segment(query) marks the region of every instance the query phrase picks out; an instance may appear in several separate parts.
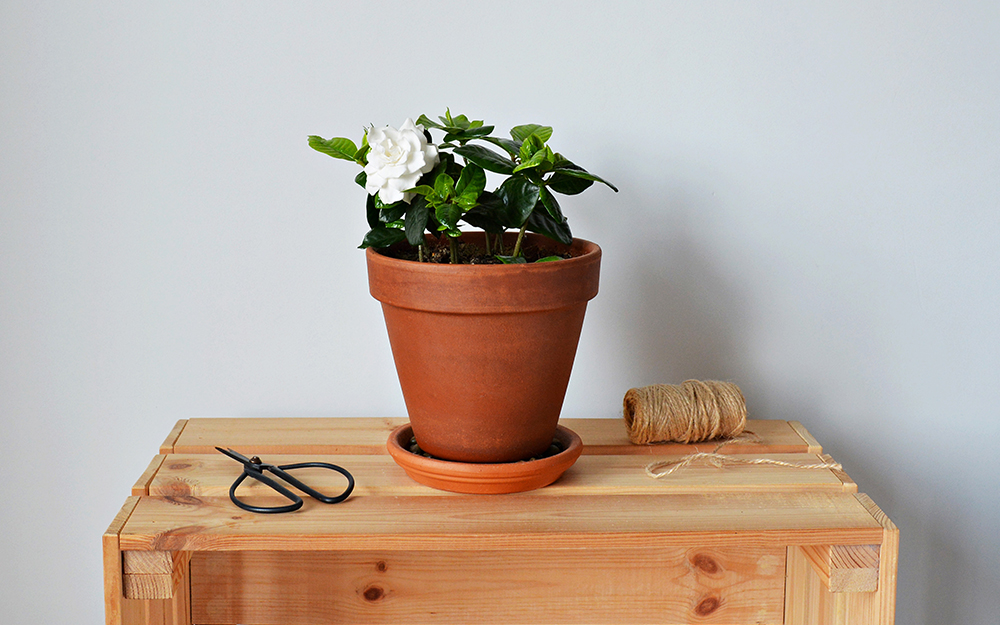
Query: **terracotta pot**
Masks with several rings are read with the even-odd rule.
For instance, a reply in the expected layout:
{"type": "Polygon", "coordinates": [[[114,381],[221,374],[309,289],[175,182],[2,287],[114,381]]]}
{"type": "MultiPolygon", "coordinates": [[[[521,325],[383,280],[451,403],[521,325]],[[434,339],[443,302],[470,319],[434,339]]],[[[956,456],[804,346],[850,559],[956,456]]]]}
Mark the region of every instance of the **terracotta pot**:
{"type": "MultiPolygon", "coordinates": [[[[396,368],[413,431],[420,448],[439,458],[464,462],[496,463],[522,460],[543,453],[552,443],[571,371],[588,300],[597,295],[601,252],[596,244],[576,238],[570,247],[530,234],[530,243],[552,248],[557,254],[569,250],[578,255],[562,261],[514,265],[455,265],[424,263],[391,258],[371,248],[367,250],[370,291],[382,306],[396,368]]],[[[482,244],[482,233],[467,233],[462,239],[482,244]]]]}

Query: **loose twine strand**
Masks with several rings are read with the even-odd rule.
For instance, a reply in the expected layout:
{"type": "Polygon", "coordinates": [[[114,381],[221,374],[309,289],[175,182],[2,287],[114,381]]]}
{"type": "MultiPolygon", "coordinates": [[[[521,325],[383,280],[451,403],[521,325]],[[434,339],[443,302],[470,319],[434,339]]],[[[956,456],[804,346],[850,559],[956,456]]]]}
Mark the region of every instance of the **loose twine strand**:
{"type": "Polygon", "coordinates": [[[800,469],[825,469],[842,470],[842,464],[830,462],[807,464],[797,464],[766,458],[746,459],[718,453],[721,448],[736,443],[761,443],[760,436],[745,430],[747,415],[745,400],[738,386],[729,382],[688,380],[679,385],[661,384],[631,389],[625,394],[623,413],[630,441],[635,444],[651,444],[673,442],[688,444],[715,439],[725,439],[710,452],[699,452],[687,455],[677,460],[662,460],[651,463],[644,469],[650,478],[659,479],[702,459],[718,469],[737,464],[779,466],[800,469]]]}

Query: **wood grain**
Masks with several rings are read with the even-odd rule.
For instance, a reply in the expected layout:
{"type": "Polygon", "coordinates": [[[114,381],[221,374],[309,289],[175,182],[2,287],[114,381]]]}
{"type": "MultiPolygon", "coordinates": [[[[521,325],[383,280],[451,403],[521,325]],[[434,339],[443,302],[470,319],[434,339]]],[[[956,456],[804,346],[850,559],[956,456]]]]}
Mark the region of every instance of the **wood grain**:
{"type": "Polygon", "coordinates": [[[534,623],[781,623],[785,549],[756,547],[720,549],[701,547],[655,547],[634,551],[559,549],[491,552],[221,552],[197,554],[192,563],[194,621],[209,623],[293,623],[311,625],[338,623],[479,623],[483,624],[534,623]]]}
{"type": "Polygon", "coordinates": [[[883,625],[892,625],[895,621],[897,577],[898,571],[899,529],[868,495],[860,493],[855,496],[862,505],[883,528],[883,535],[880,547],[880,558],[878,590],[875,594],[879,619],[875,621],[883,625]]]}
{"type": "MultiPolygon", "coordinates": [[[[193,454],[216,453],[215,446],[230,447],[240,452],[260,455],[271,454],[386,454],[385,445],[391,431],[408,420],[403,418],[192,418],[175,426],[176,440],[169,437],[161,448],[161,453],[193,454]]],[[[581,436],[585,445],[584,454],[607,455],[633,454],[638,455],[682,454],[713,451],[719,444],[714,441],[697,444],[634,445],[629,442],[623,419],[569,419],[559,421],[581,436]]],[[[746,428],[761,437],[762,443],[731,444],[721,449],[719,453],[821,453],[810,449],[819,448],[803,438],[804,428],[794,429],[784,420],[749,420],[746,428]]]]}
{"type": "MultiPolygon", "coordinates": [[[[716,444],[631,446],[622,419],[566,419],[561,422],[582,436],[586,454],[554,485],[532,492],[498,497],[448,494],[412,482],[384,451],[389,432],[406,419],[195,419],[179,420],[104,537],[106,614],[110,625],[188,625],[198,623],[518,623],[779,623],[813,625],[892,625],[894,613],[899,530],[843,471],[734,464],[721,469],[694,463],[661,480],[648,479],[644,470],[649,461],[716,449],[716,444]],[[307,498],[302,509],[290,514],[256,516],[230,503],[227,490],[242,468],[213,449],[218,444],[279,464],[319,459],[349,468],[358,482],[353,495],[344,503],[329,506],[307,498]]],[[[799,422],[756,420],[747,424],[762,442],[727,446],[721,452],[801,464],[833,461],[799,422]]],[[[343,477],[317,468],[296,472],[305,481],[331,493],[343,490],[343,477]]],[[[251,503],[276,504],[272,492],[249,480],[240,495],[251,503]]]]}
{"type": "Polygon", "coordinates": [[[174,453],[176,442],[187,425],[190,420],[182,419],[177,421],[172,430],[168,434],[166,438],[160,447],[159,454],[167,454],[174,453]]]}
{"type": "Polygon", "coordinates": [[[815,569],[821,580],[830,592],[875,592],[878,587],[879,563],[879,544],[871,545],[839,545],[803,546],[803,552],[815,569]]]}
{"type": "Polygon", "coordinates": [[[396,548],[421,550],[506,549],[577,545],[598,546],[654,544],[731,544],[745,541],[790,544],[874,544],[882,538],[882,527],[850,493],[794,492],[786,493],[737,493],[662,495],[539,497],[529,494],[502,496],[357,497],[331,507],[309,499],[296,514],[256,515],[237,509],[226,497],[143,497],[128,520],[121,538],[122,549],[153,550],[335,550],[396,548]]]}
{"type": "MultiPolygon", "coordinates": [[[[537,497],[555,497],[573,495],[673,494],[719,492],[800,492],[812,490],[852,493],[857,487],[852,483],[846,484],[836,472],[825,469],[801,469],[773,466],[734,465],[721,469],[704,464],[693,464],[666,478],[654,481],[645,474],[649,456],[583,456],[555,483],[532,494],[537,497]]],[[[160,466],[154,478],[149,481],[146,492],[155,496],[226,497],[232,483],[242,472],[242,466],[221,454],[173,454],[160,466]]],[[[443,492],[414,482],[389,456],[347,455],[289,455],[273,454],[263,457],[266,462],[281,465],[311,460],[331,463],[348,468],[357,481],[354,496],[441,496],[443,492]]],[[[293,471],[295,475],[320,491],[335,494],[343,490],[347,481],[339,474],[326,469],[310,468],[293,471]]],[[[239,489],[240,496],[274,499],[276,504],[282,498],[269,488],[253,480],[247,480],[239,489]]],[[[768,454],[768,458],[805,465],[823,462],[821,457],[809,454],[768,454]]],[[[735,455],[744,458],[755,457],[748,455],[735,455]]]]}

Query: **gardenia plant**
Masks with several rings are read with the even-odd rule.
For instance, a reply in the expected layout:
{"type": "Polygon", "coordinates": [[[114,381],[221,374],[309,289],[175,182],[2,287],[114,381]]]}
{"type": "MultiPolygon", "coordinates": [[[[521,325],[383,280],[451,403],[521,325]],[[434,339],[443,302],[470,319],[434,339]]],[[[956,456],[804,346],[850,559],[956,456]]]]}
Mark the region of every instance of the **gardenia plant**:
{"type": "MultiPolygon", "coordinates": [[[[486,231],[486,252],[506,263],[526,262],[522,254],[522,242],[525,231],[538,233],[565,244],[571,244],[572,234],[554,194],[577,195],[597,181],[617,191],[617,187],[578,166],[547,146],[553,128],[532,123],[511,128],[510,138],[492,136],[493,126],[485,126],[481,120],[471,121],[464,115],[452,116],[449,109],[436,123],[422,114],[415,123],[409,118],[399,127],[367,128],[359,148],[351,139],[309,136],[309,146],[332,157],[356,162],[364,169],[355,179],[368,193],[366,209],[370,229],[360,247],[384,248],[405,241],[417,248],[420,262],[427,258],[425,231],[449,240],[451,262],[458,262],[456,240],[462,236],[461,223],[486,231]],[[519,231],[512,253],[504,253],[502,234],[509,230],[519,231]],[[488,170],[506,177],[494,191],[486,190],[488,170]],[[445,133],[441,143],[433,144],[430,129],[445,133]],[[499,152],[480,143],[487,143],[503,150],[499,152]]],[[[554,255],[540,260],[558,260],[554,255]]]]}

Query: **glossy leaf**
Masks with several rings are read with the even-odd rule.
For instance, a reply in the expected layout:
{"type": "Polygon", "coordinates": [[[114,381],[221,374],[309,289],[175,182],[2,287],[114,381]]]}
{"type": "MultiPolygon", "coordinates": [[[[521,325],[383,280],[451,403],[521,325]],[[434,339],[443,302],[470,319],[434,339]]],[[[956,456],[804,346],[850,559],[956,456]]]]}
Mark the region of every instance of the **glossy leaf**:
{"type": "Polygon", "coordinates": [[[513,161],[487,148],[476,145],[467,145],[454,149],[454,153],[464,157],[468,161],[477,165],[489,171],[506,175],[512,175],[515,165],[513,161]]]}
{"type": "Polygon", "coordinates": [[[400,201],[387,206],[381,207],[379,217],[381,222],[388,224],[394,222],[402,218],[409,206],[406,202],[400,201]]]}
{"type": "Polygon", "coordinates": [[[363,169],[355,178],[355,182],[361,186],[362,188],[366,188],[367,174],[363,169]]]}
{"type": "Polygon", "coordinates": [[[351,161],[356,161],[355,156],[358,152],[359,148],[350,139],[344,138],[332,138],[328,140],[318,136],[308,136],[308,144],[314,149],[335,158],[351,161]]]}
{"type": "Polygon", "coordinates": [[[444,199],[451,197],[454,189],[454,180],[446,173],[441,173],[436,177],[434,185],[434,192],[439,198],[444,199]]]}
{"type": "Polygon", "coordinates": [[[434,193],[435,189],[428,185],[419,185],[408,190],[405,192],[413,193],[426,196],[434,193]]]}
{"type": "Polygon", "coordinates": [[[444,138],[444,142],[458,141],[463,142],[482,137],[489,134],[494,130],[494,126],[482,126],[478,127],[472,127],[458,131],[450,129],[444,138]]]}
{"type": "Polygon", "coordinates": [[[509,154],[512,159],[518,156],[522,142],[500,137],[482,137],[482,139],[490,142],[504,149],[509,154]]]}
{"type": "Polygon", "coordinates": [[[522,256],[496,255],[495,257],[499,260],[504,264],[524,264],[528,261],[522,256]]]}
{"type": "Polygon", "coordinates": [[[541,258],[536,260],[535,263],[550,262],[564,260],[561,256],[548,256],[547,257],[541,258]]]}
{"type": "Polygon", "coordinates": [[[538,168],[541,165],[547,161],[547,149],[540,149],[534,153],[531,157],[525,160],[514,169],[514,173],[528,169],[538,168]]]}
{"type": "Polygon", "coordinates": [[[553,131],[552,127],[535,124],[528,124],[515,127],[511,129],[510,133],[513,139],[524,142],[529,136],[534,135],[538,137],[542,143],[547,142],[551,136],[553,131]]]}
{"type": "Polygon", "coordinates": [[[462,216],[462,210],[457,206],[450,203],[444,203],[435,207],[435,214],[436,218],[444,228],[450,231],[457,229],[457,222],[462,216]]]}
{"type": "Polygon", "coordinates": [[[519,156],[522,162],[525,162],[536,156],[538,152],[544,148],[544,142],[539,139],[536,135],[530,135],[522,144],[519,152],[519,156]]]}
{"type": "Polygon", "coordinates": [[[568,245],[572,243],[572,235],[568,223],[564,220],[561,222],[557,222],[549,216],[545,210],[535,210],[529,216],[527,220],[527,230],[538,233],[568,245]]]}
{"type": "Polygon", "coordinates": [[[418,196],[413,199],[409,210],[406,214],[404,226],[404,230],[407,241],[412,245],[416,246],[424,243],[424,233],[427,227],[430,212],[425,196],[418,196]]]}
{"type": "Polygon", "coordinates": [[[368,247],[384,248],[407,239],[403,229],[389,228],[380,226],[372,229],[368,232],[359,248],[364,249],[368,247]]]}
{"type": "Polygon", "coordinates": [[[463,221],[474,227],[493,234],[501,233],[505,229],[500,217],[504,208],[503,201],[496,195],[485,190],[479,197],[477,205],[463,215],[463,221]]]}
{"type": "Polygon", "coordinates": [[[376,195],[368,195],[366,199],[366,216],[369,227],[373,229],[382,227],[379,208],[376,203],[376,195]]]}
{"type": "Polygon", "coordinates": [[[582,179],[600,182],[606,185],[616,192],[618,192],[617,187],[605,180],[580,168],[575,168],[559,167],[553,170],[555,173],[582,179]]]}
{"type": "Polygon", "coordinates": [[[508,226],[519,228],[532,212],[539,198],[539,187],[524,177],[516,176],[508,179],[502,184],[497,193],[504,202],[504,218],[508,226]]]}
{"type": "Polygon", "coordinates": [[[565,220],[560,207],[555,197],[544,187],[540,187],[540,202],[550,216],[557,222],[561,223],[565,220]]]}
{"type": "Polygon", "coordinates": [[[426,115],[421,114],[415,123],[418,125],[422,125],[425,129],[432,128],[439,129],[443,129],[443,126],[427,117],[426,115]]]}
{"type": "Polygon", "coordinates": [[[475,163],[471,163],[464,168],[460,177],[455,187],[455,194],[460,197],[469,199],[475,201],[484,190],[487,183],[487,177],[483,168],[475,163]]]}
{"type": "Polygon", "coordinates": [[[593,181],[586,179],[573,176],[564,173],[559,170],[572,169],[586,171],[567,160],[561,164],[557,164],[556,170],[547,181],[547,186],[550,190],[567,195],[573,195],[581,193],[593,185],[593,181]]]}

